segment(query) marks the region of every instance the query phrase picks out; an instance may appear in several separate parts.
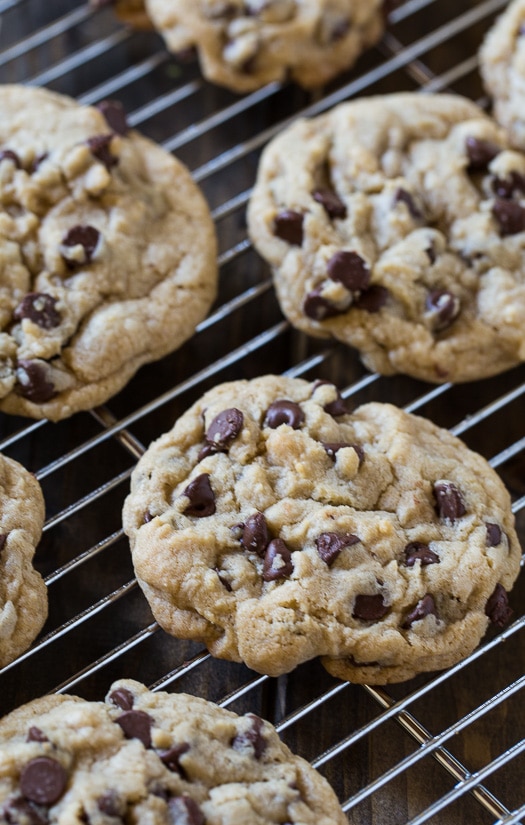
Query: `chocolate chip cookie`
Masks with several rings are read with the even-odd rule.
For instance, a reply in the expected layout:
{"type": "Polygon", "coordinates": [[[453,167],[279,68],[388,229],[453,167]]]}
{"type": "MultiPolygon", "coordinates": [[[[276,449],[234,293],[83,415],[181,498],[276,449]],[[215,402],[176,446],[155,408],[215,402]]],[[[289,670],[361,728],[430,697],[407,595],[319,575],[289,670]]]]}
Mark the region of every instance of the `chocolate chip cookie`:
{"type": "Polygon", "coordinates": [[[153,693],[136,681],[122,680],[113,684],[104,702],[94,702],[67,695],[48,696],[23,706],[0,721],[0,821],[11,823],[52,823],[80,822],[95,825],[114,822],[196,825],[207,823],[251,823],[261,825],[296,822],[306,825],[348,825],[331,786],[303,758],[294,755],[281,741],[272,725],[254,714],[239,716],[203,699],[184,694],[153,693]]]}
{"type": "Polygon", "coordinates": [[[333,384],[270,376],[230,383],[213,388],[182,415],[171,430],[151,445],[136,467],[123,515],[137,578],[160,625],[174,636],[202,641],[214,656],[244,663],[255,670],[275,677],[320,654],[328,671],[352,680],[382,683],[407,679],[418,672],[449,667],[474,649],[491,621],[501,625],[511,617],[506,593],[518,575],[521,553],[515,531],[508,492],[486,461],[445,430],[387,404],[369,403],[351,413],[333,384]]]}
{"type": "Polygon", "coordinates": [[[481,74],[486,88],[493,99],[495,118],[507,129],[512,143],[518,148],[525,149],[525,110],[524,97],[525,75],[525,0],[515,0],[510,2],[504,12],[489,31],[479,53],[481,74]]]}
{"type": "Polygon", "coordinates": [[[272,266],[278,299],[286,316],[295,326],[314,336],[333,337],[358,349],[366,367],[384,374],[403,373],[432,382],[462,382],[496,374],[525,360],[525,154],[511,149],[504,131],[469,100],[456,96],[405,93],[358,100],[342,105],[315,119],[298,121],[273,140],[263,154],[248,212],[250,233],[256,247],[272,266]]]}
{"type": "Polygon", "coordinates": [[[6,665],[27,649],[41,629],[47,616],[47,589],[40,575],[32,566],[36,546],[39,542],[44,522],[44,501],[42,491],[36,478],[17,462],[0,454],[0,667],[6,665]]]}
{"type": "Polygon", "coordinates": [[[139,29],[150,29],[152,25],[144,5],[144,0],[90,0],[90,5],[97,9],[107,6],[112,6],[118,18],[123,22],[139,29]]]}
{"type": "Polygon", "coordinates": [[[0,132],[0,411],[56,420],[101,403],[122,388],[140,366],[174,350],[193,334],[196,324],[205,316],[215,296],[217,276],[215,232],[206,202],[186,168],[164,150],[127,127],[125,115],[119,104],[107,100],[97,108],[80,106],[72,100],[46,90],[7,85],[0,88],[2,115],[0,132]]]}

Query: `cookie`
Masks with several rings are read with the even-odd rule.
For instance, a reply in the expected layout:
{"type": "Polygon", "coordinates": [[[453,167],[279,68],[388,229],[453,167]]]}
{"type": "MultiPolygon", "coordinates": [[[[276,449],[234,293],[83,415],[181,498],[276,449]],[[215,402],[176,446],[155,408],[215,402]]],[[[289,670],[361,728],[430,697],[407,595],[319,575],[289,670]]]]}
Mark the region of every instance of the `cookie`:
{"type": "Polygon", "coordinates": [[[497,624],[511,617],[506,593],[518,575],[521,555],[507,491],[488,463],[445,430],[388,404],[369,403],[350,413],[333,384],[267,375],[250,381],[236,381],[213,388],[180,417],[171,430],[152,444],[136,466],[123,515],[137,578],[160,625],[174,636],[203,642],[214,656],[244,663],[256,671],[275,677],[320,654],[328,671],[353,681],[380,683],[404,680],[419,672],[448,667],[472,651],[493,619],[497,624]]]}
{"type": "Polygon", "coordinates": [[[254,244],[273,269],[276,292],[283,311],[293,325],[313,336],[331,337],[357,348],[367,368],[387,375],[400,372],[434,383],[467,381],[496,374],[525,360],[525,154],[512,150],[502,129],[473,103],[458,96],[403,93],[362,99],[341,105],[313,120],[299,120],[273,140],[264,150],[248,211],[249,229],[254,244]]]}
{"type": "Polygon", "coordinates": [[[47,589],[40,575],[33,567],[32,562],[36,546],[40,540],[45,514],[43,494],[36,478],[17,462],[0,454],[0,667],[5,666],[26,650],[40,631],[47,617],[47,589]]]}
{"type": "Polygon", "coordinates": [[[67,695],[46,696],[15,711],[0,721],[0,821],[12,823],[86,823],[94,825],[116,822],[151,823],[155,825],[203,825],[207,823],[225,823],[339,825],[348,823],[328,782],[303,759],[295,755],[281,742],[273,726],[252,713],[241,717],[208,701],[185,694],[154,693],[133,680],[121,680],[113,684],[104,702],[94,702],[67,695]]]}
{"type": "Polygon", "coordinates": [[[149,29],[153,26],[145,8],[143,0],[90,0],[90,5],[94,8],[98,9],[107,6],[113,6],[117,17],[123,22],[139,29],[149,29]]]}
{"type": "Polygon", "coordinates": [[[525,0],[515,0],[509,4],[504,12],[489,31],[481,47],[479,54],[480,70],[485,87],[493,100],[495,117],[508,131],[512,143],[518,148],[525,149],[525,0]]]}
{"type": "Polygon", "coordinates": [[[0,101],[3,114],[0,130],[0,411],[56,420],[100,404],[123,387],[139,367],[174,350],[193,334],[215,297],[217,276],[215,232],[207,204],[186,168],[166,151],[128,128],[121,106],[107,101],[97,108],[81,106],[72,100],[43,89],[7,85],[0,88],[0,101]]]}

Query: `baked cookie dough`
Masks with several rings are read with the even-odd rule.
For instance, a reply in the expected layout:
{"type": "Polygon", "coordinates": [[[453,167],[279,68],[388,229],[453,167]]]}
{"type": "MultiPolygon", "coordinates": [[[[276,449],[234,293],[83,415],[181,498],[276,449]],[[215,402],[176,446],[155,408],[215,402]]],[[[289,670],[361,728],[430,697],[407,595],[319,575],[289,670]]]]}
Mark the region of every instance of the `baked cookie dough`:
{"type": "Polygon", "coordinates": [[[94,825],[116,822],[191,825],[245,823],[252,825],[299,823],[306,825],[349,825],[328,782],[303,759],[293,754],[280,740],[272,725],[253,714],[239,716],[208,701],[185,694],[152,693],[139,682],[122,680],[113,684],[104,702],[94,702],[67,695],[48,696],[25,705],[0,721],[0,821],[11,823],[86,823],[94,825]]]}
{"type": "Polygon", "coordinates": [[[144,4],[144,0],[90,0],[90,5],[97,9],[107,6],[112,6],[118,18],[123,22],[140,29],[150,29],[152,24],[144,4]]]}
{"type": "Polygon", "coordinates": [[[45,514],[43,494],[36,478],[16,461],[0,455],[0,667],[5,666],[27,649],[41,629],[47,617],[47,589],[40,575],[33,567],[32,562],[36,546],[40,540],[45,514]]]}
{"type": "Polygon", "coordinates": [[[507,7],[486,36],[479,53],[480,69],[486,89],[493,99],[495,117],[508,131],[512,143],[518,148],[525,149],[525,0],[514,0],[507,7]]]}
{"type": "Polygon", "coordinates": [[[206,202],[184,165],[151,141],[128,129],[124,113],[118,103],[104,102],[98,108],[81,106],[70,99],[43,89],[9,85],[0,87],[0,320],[0,411],[56,420],[101,403],[122,388],[140,366],[172,351],[190,337],[215,298],[217,276],[215,232],[206,202]]]}
{"type": "Polygon", "coordinates": [[[137,578],[161,627],[177,637],[202,641],[214,656],[241,662],[259,672],[275,677],[320,654],[329,672],[356,682],[384,683],[404,680],[420,672],[448,667],[472,651],[492,620],[501,625],[511,616],[506,593],[518,575],[521,553],[514,528],[509,495],[486,461],[445,430],[388,404],[370,403],[350,414],[333,384],[266,375],[252,380],[227,383],[210,390],[177,421],[172,430],[151,445],[136,467],[123,515],[137,578]]]}
{"type": "Polygon", "coordinates": [[[362,99],[341,105],[314,120],[299,120],[273,140],[263,153],[248,213],[249,229],[254,245],[273,268],[275,287],[282,310],[294,326],[314,336],[335,338],[358,349],[367,368],[386,374],[401,372],[429,382],[462,382],[496,374],[525,360],[525,154],[511,149],[504,131],[472,102],[459,96],[406,93],[362,99]]]}

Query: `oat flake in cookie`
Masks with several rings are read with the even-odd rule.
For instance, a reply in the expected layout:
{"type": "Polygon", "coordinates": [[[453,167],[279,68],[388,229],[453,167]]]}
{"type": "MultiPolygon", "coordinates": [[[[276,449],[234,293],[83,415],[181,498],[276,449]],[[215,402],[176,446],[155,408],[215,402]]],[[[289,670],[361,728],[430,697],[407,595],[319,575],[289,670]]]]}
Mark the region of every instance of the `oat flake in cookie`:
{"type": "Polygon", "coordinates": [[[273,726],[254,714],[239,716],[208,701],[185,694],[153,693],[137,681],[121,680],[112,685],[104,702],[94,702],[67,695],[48,696],[23,706],[0,721],[0,822],[60,825],[99,825],[120,822],[154,825],[194,825],[244,823],[252,825],[294,825],[349,825],[330,786],[304,759],[293,754],[281,741],[273,726]]]}
{"type": "Polygon", "coordinates": [[[42,89],[3,85],[0,89],[1,119],[0,134],[0,411],[56,420],[101,403],[122,388],[139,367],[174,350],[191,336],[214,300],[217,279],[215,234],[208,207],[188,171],[173,156],[127,127],[125,115],[118,103],[104,102],[99,108],[79,106],[75,101],[42,89]]]}
{"type": "Polygon", "coordinates": [[[486,461],[445,430],[388,404],[370,403],[350,414],[333,384],[270,376],[228,383],[210,390],[177,421],[172,430],[151,445],[136,467],[123,515],[137,578],[161,627],[178,637],[202,641],[214,656],[244,662],[252,669],[275,677],[320,654],[328,670],[343,678],[374,683],[405,680],[416,673],[450,666],[472,651],[492,621],[501,627],[511,617],[507,594],[518,574],[521,554],[507,490],[486,461]]]}
{"type": "Polygon", "coordinates": [[[295,326],[314,336],[335,338],[358,349],[366,366],[383,374],[402,373],[433,382],[462,382],[496,374],[525,360],[525,154],[512,150],[503,130],[470,101],[459,96],[403,94],[357,100],[343,105],[316,119],[298,121],[271,142],[263,154],[249,210],[249,230],[255,246],[273,267],[276,292],[284,313],[295,326]]]}
{"type": "Polygon", "coordinates": [[[44,501],[42,491],[36,478],[17,462],[0,454],[0,667],[6,665],[26,650],[42,628],[47,616],[47,590],[41,577],[32,564],[36,546],[39,542],[44,522],[44,501]]]}

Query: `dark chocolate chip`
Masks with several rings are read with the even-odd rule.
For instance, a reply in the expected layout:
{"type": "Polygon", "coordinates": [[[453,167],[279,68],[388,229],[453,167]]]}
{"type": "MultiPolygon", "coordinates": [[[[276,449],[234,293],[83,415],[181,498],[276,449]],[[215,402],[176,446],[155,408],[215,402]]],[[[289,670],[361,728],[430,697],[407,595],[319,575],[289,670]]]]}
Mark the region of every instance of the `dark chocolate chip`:
{"type": "Polygon", "coordinates": [[[437,611],[434,599],[430,594],[426,594],[417,604],[413,610],[407,615],[402,626],[405,629],[409,629],[414,622],[418,621],[431,614],[437,617],[437,611]]]}
{"type": "Polygon", "coordinates": [[[29,801],[20,796],[8,800],[5,807],[0,810],[0,822],[6,822],[10,825],[46,825],[49,821],[48,813],[46,808],[37,807],[29,801]]]}
{"type": "Polygon", "coordinates": [[[178,773],[182,778],[186,778],[186,774],[183,768],[180,764],[180,757],[190,749],[190,743],[185,742],[174,746],[166,750],[158,752],[158,756],[165,766],[172,772],[178,773]]]}
{"type": "Polygon", "coordinates": [[[305,416],[301,408],[297,403],[283,399],[272,403],[266,412],[263,425],[274,429],[282,424],[286,424],[295,429],[299,429],[304,422],[305,416]]]}
{"type": "Polygon", "coordinates": [[[143,523],[148,523],[153,520],[154,517],[149,510],[146,510],[143,516],[143,523]]]}
{"type": "Polygon", "coordinates": [[[315,540],[318,553],[321,559],[330,567],[345,547],[349,547],[361,541],[360,538],[353,534],[348,533],[326,532],[319,535],[315,540]]]}
{"type": "Polygon", "coordinates": [[[81,265],[86,263],[90,263],[93,257],[100,239],[100,233],[95,227],[88,225],[76,225],[70,229],[62,239],[60,249],[61,254],[68,266],[73,267],[81,265]],[[71,255],[70,249],[80,245],[83,249],[82,259],[80,260],[71,255]]]}
{"type": "Polygon", "coordinates": [[[262,757],[267,747],[267,743],[261,732],[263,727],[263,720],[254,714],[246,714],[246,718],[251,718],[251,727],[235,736],[231,742],[231,746],[236,750],[241,750],[247,747],[252,747],[255,758],[258,760],[262,757]]]}
{"type": "Polygon", "coordinates": [[[257,512],[247,518],[243,526],[240,542],[244,549],[252,551],[262,558],[270,541],[270,536],[266,520],[262,513],[257,512]]]}
{"type": "Polygon", "coordinates": [[[486,546],[490,547],[499,545],[501,541],[502,537],[502,531],[499,525],[495,523],[486,523],[486,546]]]}
{"type": "Polygon", "coordinates": [[[11,160],[14,164],[16,168],[20,169],[22,165],[19,157],[17,153],[9,149],[0,150],[0,162],[5,159],[7,160],[11,160]]]}
{"type": "Polygon", "coordinates": [[[168,821],[169,825],[205,825],[205,818],[199,805],[190,796],[184,795],[177,797],[172,797],[168,802],[168,821]]]}
{"type": "Polygon", "coordinates": [[[411,193],[402,188],[398,188],[394,195],[394,203],[402,203],[406,205],[410,215],[416,220],[420,220],[423,216],[421,211],[417,205],[411,193]]]}
{"type": "Polygon", "coordinates": [[[268,545],[264,556],[263,571],[263,580],[269,582],[290,576],[294,569],[290,551],[282,539],[273,539],[268,545]]]}
{"type": "Polygon", "coordinates": [[[335,400],[326,404],[322,409],[333,417],[339,417],[346,414],[349,414],[351,411],[345,400],[341,395],[340,391],[329,381],[325,380],[316,380],[313,386],[312,393],[321,385],[327,385],[334,386],[337,396],[335,400]]]}
{"type": "Polygon", "coordinates": [[[125,806],[121,798],[115,790],[109,790],[97,798],[97,806],[100,812],[111,817],[120,817],[124,812],[125,806]]]}
{"type": "Polygon", "coordinates": [[[359,464],[363,463],[364,457],[364,451],[361,445],[352,443],[342,442],[321,442],[328,456],[334,461],[336,460],[336,454],[339,449],[350,447],[354,449],[358,456],[359,464]]]}
{"type": "Polygon", "coordinates": [[[134,703],[134,696],[127,688],[117,688],[109,694],[109,700],[115,705],[123,710],[132,710],[134,703]]]}
{"type": "Polygon", "coordinates": [[[215,495],[210,483],[208,474],[204,473],[197,476],[185,489],[182,494],[189,498],[189,503],[183,512],[185,515],[197,517],[206,517],[214,514],[216,510],[215,495]]]}
{"type": "Polygon", "coordinates": [[[277,214],[274,220],[273,230],[275,235],[290,244],[293,245],[301,246],[303,241],[303,229],[304,215],[294,210],[284,210],[277,214]]]}
{"type": "Polygon", "coordinates": [[[0,534],[0,555],[5,545],[7,538],[7,534],[0,534]]]}
{"type": "Polygon", "coordinates": [[[376,313],[386,304],[389,296],[389,292],[387,288],[379,285],[372,285],[358,296],[354,301],[353,306],[356,308],[364,310],[370,313],[376,313]]]}
{"type": "Polygon", "coordinates": [[[126,114],[123,106],[119,101],[109,100],[105,100],[96,105],[97,107],[104,117],[109,127],[116,133],[120,135],[126,135],[129,130],[129,126],[127,122],[126,114]]]}
{"type": "Polygon", "coordinates": [[[327,275],[334,281],[342,283],[345,288],[352,292],[361,291],[367,289],[370,279],[370,271],[365,261],[356,253],[352,251],[343,250],[334,254],[327,263],[327,275]]]}
{"type": "Polygon", "coordinates": [[[20,774],[20,790],[24,797],[30,801],[40,805],[50,806],[59,800],[65,791],[68,779],[67,773],[61,764],[51,757],[43,756],[33,759],[25,765],[20,774]]]}
{"type": "Polygon", "coordinates": [[[496,176],[492,183],[492,189],[497,196],[505,199],[509,199],[517,192],[525,193],[525,176],[517,172],[513,171],[506,177],[502,178],[496,176]]]}
{"type": "Polygon", "coordinates": [[[499,235],[504,236],[513,235],[521,232],[525,230],[525,208],[515,201],[500,198],[496,198],[492,207],[492,213],[499,226],[499,235]]]}
{"type": "Polygon", "coordinates": [[[126,738],[131,739],[137,739],[142,742],[145,748],[151,748],[151,726],[153,721],[151,716],[145,712],[140,710],[130,710],[125,712],[114,720],[121,728],[126,738]]]}
{"type": "Polygon", "coordinates": [[[460,299],[448,290],[433,290],[427,294],[426,301],[426,309],[432,322],[432,325],[436,331],[440,331],[449,327],[457,317],[460,311],[460,299]]]}
{"type": "Polygon", "coordinates": [[[20,303],[15,309],[12,316],[17,320],[21,320],[26,317],[43,329],[49,330],[59,325],[61,321],[61,315],[55,308],[58,300],[46,293],[41,293],[36,292],[26,294],[20,303]]]}
{"type": "Polygon", "coordinates": [[[352,616],[365,621],[375,621],[383,617],[389,611],[389,607],[385,604],[382,594],[376,594],[370,595],[366,594],[356,595],[352,616]]]}
{"type": "Polygon", "coordinates": [[[314,191],[312,194],[313,199],[317,202],[321,204],[330,218],[345,218],[347,214],[347,209],[344,203],[333,190],[329,189],[321,188],[314,191]]]}
{"type": "Polygon", "coordinates": [[[27,742],[45,742],[49,741],[48,738],[43,731],[39,728],[35,726],[30,726],[27,736],[27,742]]]}
{"type": "Polygon", "coordinates": [[[434,264],[436,260],[437,256],[435,246],[433,242],[430,243],[430,244],[425,250],[431,264],[434,264]]]}
{"type": "Polygon", "coordinates": [[[36,403],[44,403],[50,400],[57,394],[54,386],[51,382],[47,380],[47,371],[44,365],[37,361],[23,359],[17,362],[16,377],[17,375],[17,390],[18,394],[30,401],[36,403]]]}
{"type": "Polygon", "coordinates": [[[242,428],[244,419],[241,411],[235,408],[231,408],[222,411],[214,418],[209,426],[205,435],[206,440],[216,451],[225,450],[238,435],[242,428]]]}
{"type": "Polygon", "coordinates": [[[467,137],[465,143],[466,153],[469,161],[468,168],[469,171],[480,171],[485,170],[490,162],[502,151],[500,146],[490,141],[485,140],[472,137],[467,137]]]}
{"type": "Polygon", "coordinates": [[[347,309],[340,309],[333,304],[322,295],[322,290],[318,287],[308,293],[305,298],[303,304],[303,312],[309,318],[316,321],[322,321],[327,318],[336,316],[344,313],[347,309]]]}
{"type": "Polygon", "coordinates": [[[440,518],[451,522],[454,522],[466,513],[465,505],[462,494],[456,485],[452,482],[445,480],[435,482],[433,489],[437,504],[436,509],[440,518]]]}
{"type": "Polygon", "coordinates": [[[98,135],[88,138],[86,142],[91,154],[99,160],[108,170],[119,163],[119,158],[111,153],[110,146],[113,139],[113,134],[105,134],[103,135],[98,135]]]}
{"type": "Polygon", "coordinates": [[[415,541],[407,544],[404,550],[405,556],[405,565],[408,567],[413,567],[419,559],[421,566],[437,563],[440,563],[440,558],[435,552],[431,550],[427,544],[415,541]]]}
{"type": "Polygon", "coordinates": [[[488,600],[485,607],[485,614],[488,616],[492,623],[501,628],[509,622],[513,615],[513,611],[510,607],[508,601],[508,594],[504,587],[499,582],[488,600]]]}
{"type": "Polygon", "coordinates": [[[232,587],[230,583],[226,578],[227,577],[223,576],[219,568],[215,567],[217,568],[214,568],[217,574],[219,580],[228,592],[232,592],[232,587]]]}

